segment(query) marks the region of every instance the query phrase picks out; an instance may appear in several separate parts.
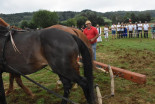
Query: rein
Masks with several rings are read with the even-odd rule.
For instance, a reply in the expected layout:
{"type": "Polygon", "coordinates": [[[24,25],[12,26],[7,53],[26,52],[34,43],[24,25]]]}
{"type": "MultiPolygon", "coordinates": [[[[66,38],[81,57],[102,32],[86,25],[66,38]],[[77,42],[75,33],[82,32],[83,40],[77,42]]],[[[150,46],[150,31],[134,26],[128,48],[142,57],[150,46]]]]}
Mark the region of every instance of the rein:
{"type": "MultiPolygon", "coordinates": [[[[73,101],[68,99],[69,98],[66,98],[51,90],[50,90],[42,85],[36,82],[22,73],[17,70],[11,66],[7,64],[7,61],[5,56],[6,46],[6,45],[10,38],[11,42],[13,38],[10,30],[7,34],[6,32],[5,38],[6,37],[3,45],[2,52],[2,67],[3,67],[1,71],[0,69],[0,74],[1,74],[6,71],[4,70],[7,68],[12,71],[24,77],[31,82],[35,84],[48,92],[54,95],[55,95],[55,96],[67,101],[68,102],[72,104],[78,104],[74,102],[73,101]]],[[[1,100],[5,100],[5,95],[4,93],[4,98],[1,100]]],[[[25,31],[21,31],[19,32],[23,32],[25,31]]],[[[13,47],[15,48],[14,45],[13,47]]],[[[1,94],[1,89],[0,92],[1,94]]]]}

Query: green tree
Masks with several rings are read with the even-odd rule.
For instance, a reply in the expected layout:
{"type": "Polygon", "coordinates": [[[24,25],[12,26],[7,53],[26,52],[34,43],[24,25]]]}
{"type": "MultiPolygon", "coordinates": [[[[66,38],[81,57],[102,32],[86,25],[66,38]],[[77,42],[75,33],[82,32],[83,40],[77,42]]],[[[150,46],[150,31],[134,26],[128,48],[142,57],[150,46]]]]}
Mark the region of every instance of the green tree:
{"type": "Polygon", "coordinates": [[[58,18],[59,20],[57,13],[56,12],[52,12],[45,10],[40,10],[36,12],[35,12],[32,19],[34,23],[35,24],[39,27],[45,28],[50,26],[53,25],[57,24],[58,22],[58,18]]]}
{"type": "Polygon", "coordinates": [[[68,19],[66,22],[66,25],[69,26],[76,26],[77,24],[76,20],[74,18],[70,18],[72,19],[68,19]]]}
{"type": "Polygon", "coordinates": [[[80,29],[85,23],[87,19],[88,21],[87,17],[82,16],[78,16],[80,17],[77,17],[77,25],[80,29]]]}
{"type": "Polygon", "coordinates": [[[117,24],[117,20],[115,19],[117,19],[116,15],[113,15],[112,18],[112,23],[117,24]]]}
{"type": "Polygon", "coordinates": [[[37,27],[37,25],[31,20],[28,24],[28,28],[32,29],[36,29],[37,27]]]}
{"type": "Polygon", "coordinates": [[[136,13],[131,13],[131,17],[132,23],[138,22],[136,21],[138,20],[136,15],[134,14],[136,13]]]}
{"type": "Polygon", "coordinates": [[[146,21],[149,21],[147,22],[151,21],[151,14],[150,13],[146,13],[146,21]]]}
{"type": "Polygon", "coordinates": [[[25,29],[23,28],[28,27],[28,22],[26,20],[22,20],[20,24],[20,28],[25,29]]]}

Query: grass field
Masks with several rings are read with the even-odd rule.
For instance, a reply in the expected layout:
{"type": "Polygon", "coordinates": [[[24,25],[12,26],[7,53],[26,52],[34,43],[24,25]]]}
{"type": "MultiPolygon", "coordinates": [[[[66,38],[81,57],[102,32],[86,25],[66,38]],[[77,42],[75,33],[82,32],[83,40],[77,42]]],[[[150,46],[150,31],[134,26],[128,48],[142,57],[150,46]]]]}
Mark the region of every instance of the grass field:
{"type": "MultiPolygon", "coordinates": [[[[152,40],[149,36],[149,39],[140,39],[135,38],[131,39],[116,39],[112,40],[110,35],[110,39],[109,41],[105,41],[103,36],[103,42],[97,44],[97,61],[103,62],[103,63],[112,65],[113,66],[118,67],[135,72],[137,72],[143,74],[147,76],[147,83],[144,85],[139,85],[121,78],[115,78],[115,96],[110,98],[106,98],[106,96],[103,100],[104,104],[155,104],[155,40],[152,40]]],[[[31,99],[31,97],[26,95],[20,87],[19,88],[15,82],[15,88],[14,92],[7,96],[7,100],[8,104],[60,104],[61,99],[58,98],[48,93],[42,89],[33,84],[24,78],[22,78],[25,85],[30,88],[35,95],[35,99],[31,99]]],[[[54,73],[49,71],[45,69],[42,70],[36,73],[29,75],[31,78],[50,89],[53,90],[62,95],[63,92],[62,85],[57,91],[56,86],[56,82],[58,78],[54,73]]],[[[103,73],[102,72],[98,70],[94,70],[94,82],[98,84],[101,90],[102,96],[109,95],[110,93],[110,79],[109,74],[103,73]]],[[[80,87],[77,89],[72,89],[70,97],[70,99],[81,104],[86,104],[86,102],[84,96],[80,87]]],[[[6,91],[8,88],[8,74],[3,74],[3,77],[6,91]]],[[[81,71],[82,73],[82,69],[81,67],[81,71]]]]}

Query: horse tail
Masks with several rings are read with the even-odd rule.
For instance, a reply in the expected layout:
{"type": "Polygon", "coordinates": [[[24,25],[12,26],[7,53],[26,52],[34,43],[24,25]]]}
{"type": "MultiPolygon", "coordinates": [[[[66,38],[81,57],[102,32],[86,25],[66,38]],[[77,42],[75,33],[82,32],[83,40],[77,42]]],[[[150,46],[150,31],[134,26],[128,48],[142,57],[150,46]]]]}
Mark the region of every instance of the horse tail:
{"type": "Polygon", "coordinates": [[[78,46],[79,50],[80,54],[81,53],[83,65],[84,67],[84,76],[86,77],[87,81],[87,85],[88,93],[91,94],[87,96],[90,98],[87,99],[90,103],[91,104],[95,103],[94,102],[95,97],[94,96],[93,80],[93,66],[92,57],[90,52],[88,48],[83,41],[76,36],[74,35],[72,35],[78,46]]]}

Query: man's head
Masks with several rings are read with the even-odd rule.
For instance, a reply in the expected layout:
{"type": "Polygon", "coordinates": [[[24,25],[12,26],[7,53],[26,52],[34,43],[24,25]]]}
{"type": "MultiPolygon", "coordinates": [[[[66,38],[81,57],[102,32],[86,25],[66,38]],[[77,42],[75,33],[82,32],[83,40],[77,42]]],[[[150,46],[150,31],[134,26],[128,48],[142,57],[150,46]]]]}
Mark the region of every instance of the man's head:
{"type": "Polygon", "coordinates": [[[134,23],[137,24],[137,22],[134,23]]]}
{"type": "Polygon", "coordinates": [[[120,25],[120,22],[118,22],[118,25],[120,25]]]}
{"type": "Polygon", "coordinates": [[[91,27],[91,21],[87,20],[85,23],[86,27],[89,28],[91,27]]]}
{"type": "Polygon", "coordinates": [[[97,23],[96,27],[98,28],[99,26],[97,23]]]}
{"type": "Polygon", "coordinates": [[[144,22],[147,23],[147,21],[144,22]]]}
{"type": "Polygon", "coordinates": [[[115,25],[114,22],[113,25],[115,25]]]}
{"type": "Polygon", "coordinates": [[[138,22],[141,23],[141,21],[138,22]]]}

